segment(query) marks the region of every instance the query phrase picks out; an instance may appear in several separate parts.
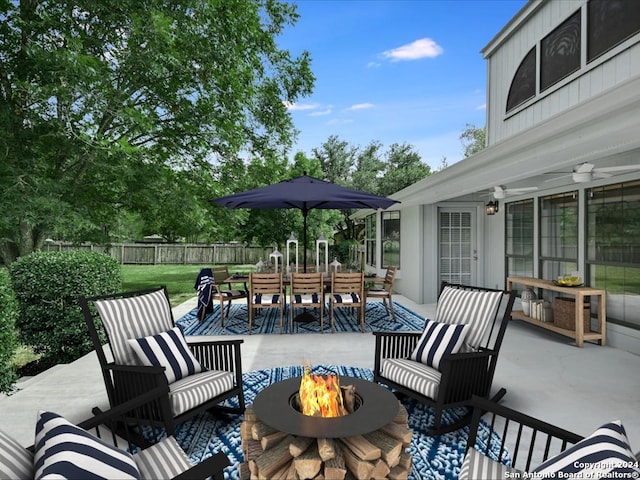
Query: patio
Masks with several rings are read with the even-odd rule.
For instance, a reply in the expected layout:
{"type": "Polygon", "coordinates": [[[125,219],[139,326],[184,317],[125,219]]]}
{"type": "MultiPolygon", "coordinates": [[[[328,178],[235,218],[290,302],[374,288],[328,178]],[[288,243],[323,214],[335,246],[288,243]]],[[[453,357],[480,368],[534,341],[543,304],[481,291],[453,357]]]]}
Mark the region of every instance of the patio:
{"type": "MultiPolygon", "coordinates": [[[[640,369],[640,357],[618,349],[588,343],[582,348],[576,348],[568,339],[514,320],[508,327],[502,348],[494,383],[495,388],[505,387],[508,392],[502,403],[582,435],[587,435],[602,424],[614,419],[622,419],[633,449],[640,450],[640,417],[637,413],[639,407],[640,377],[636,374],[640,369]]],[[[106,395],[95,354],[91,353],[69,365],[61,365],[23,383],[20,391],[8,397],[0,396],[0,427],[26,446],[33,444],[34,426],[38,410],[47,409],[66,416],[71,421],[78,422],[91,416],[90,409],[95,406],[107,407],[106,395]]],[[[329,364],[373,368],[374,336],[368,333],[338,333],[331,335],[310,334],[300,335],[244,335],[242,366],[245,372],[307,361],[312,365],[329,364]]],[[[394,295],[395,300],[415,312],[428,317],[433,317],[436,305],[417,305],[401,295],[394,295]]],[[[195,306],[195,298],[174,309],[175,318],[179,318],[195,306]]]]}

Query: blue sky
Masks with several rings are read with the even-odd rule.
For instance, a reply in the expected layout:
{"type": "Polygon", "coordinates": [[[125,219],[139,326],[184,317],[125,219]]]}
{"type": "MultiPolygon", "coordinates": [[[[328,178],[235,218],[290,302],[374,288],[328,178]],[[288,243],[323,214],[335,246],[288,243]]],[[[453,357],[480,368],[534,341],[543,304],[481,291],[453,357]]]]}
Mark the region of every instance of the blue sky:
{"type": "Polygon", "coordinates": [[[295,27],[287,29],[279,40],[280,45],[295,54],[305,50],[310,52],[316,82],[313,94],[289,106],[296,128],[300,131],[297,144],[292,153],[300,151],[310,154],[312,149],[319,147],[333,134],[355,146],[363,147],[374,140],[382,142],[385,151],[392,143],[407,143],[413,145],[424,162],[437,169],[445,156],[450,165],[462,158],[462,145],[459,138],[467,123],[481,127],[485,125],[486,63],[479,52],[525,4],[526,0],[298,0],[300,18],[295,27]]]}

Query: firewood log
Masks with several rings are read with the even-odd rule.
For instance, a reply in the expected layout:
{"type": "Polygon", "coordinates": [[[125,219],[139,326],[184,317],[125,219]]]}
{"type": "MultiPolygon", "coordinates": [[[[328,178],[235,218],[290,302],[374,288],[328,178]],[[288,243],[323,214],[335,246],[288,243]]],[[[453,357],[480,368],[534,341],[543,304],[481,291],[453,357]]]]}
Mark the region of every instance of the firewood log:
{"type": "Polygon", "coordinates": [[[317,441],[319,454],[322,460],[325,462],[335,457],[335,440],[331,439],[323,438],[318,438],[317,441]]]}
{"type": "Polygon", "coordinates": [[[326,480],[344,480],[347,471],[343,454],[340,448],[337,447],[334,441],[334,454],[333,458],[326,460],[324,466],[324,473],[326,480]]]}
{"type": "Polygon", "coordinates": [[[265,436],[277,432],[277,430],[261,422],[256,422],[252,427],[252,438],[255,440],[261,440],[263,436],[265,436]]]}
{"type": "Polygon", "coordinates": [[[388,476],[389,480],[407,480],[408,478],[408,471],[402,467],[398,465],[398,466],[392,468],[388,476]]]}
{"type": "Polygon", "coordinates": [[[293,441],[289,447],[290,454],[295,458],[302,454],[314,441],[314,439],[309,437],[295,437],[293,441]]]}
{"type": "Polygon", "coordinates": [[[341,386],[343,397],[344,406],[349,413],[353,413],[355,410],[355,386],[351,385],[347,385],[345,386],[341,386]]]}
{"type": "Polygon", "coordinates": [[[284,438],[288,435],[284,432],[277,431],[271,434],[263,436],[260,441],[263,450],[267,450],[280,442],[284,438]]]}
{"type": "Polygon", "coordinates": [[[374,466],[372,462],[360,459],[343,443],[341,442],[341,448],[347,468],[353,475],[357,479],[369,479],[373,470],[374,466]]]}
{"type": "Polygon", "coordinates": [[[263,452],[263,454],[256,458],[255,463],[258,469],[258,476],[260,480],[271,480],[274,474],[290,461],[292,457],[289,452],[289,444],[294,440],[292,436],[288,435],[278,444],[272,448],[263,452]]]}
{"type": "Polygon", "coordinates": [[[376,462],[370,478],[376,480],[383,480],[387,478],[387,476],[390,472],[390,468],[387,464],[383,459],[378,459],[376,462]]]}
{"type": "Polygon", "coordinates": [[[412,465],[412,459],[411,455],[407,452],[403,451],[400,456],[398,465],[408,471],[411,471],[412,465]]]}
{"type": "Polygon", "coordinates": [[[244,421],[254,422],[254,423],[258,421],[259,420],[253,409],[253,404],[246,406],[244,414],[244,421]]]}
{"type": "Polygon", "coordinates": [[[345,437],[340,439],[343,443],[349,447],[353,453],[363,460],[376,460],[381,457],[381,449],[377,447],[367,440],[361,435],[357,435],[355,436],[345,437]]]}
{"type": "Polygon", "coordinates": [[[397,465],[401,454],[403,450],[403,445],[402,441],[396,439],[378,430],[364,435],[364,438],[381,450],[382,458],[388,465],[391,468],[397,465]]]}
{"type": "Polygon", "coordinates": [[[412,436],[412,432],[408,427],[404,427],[399,424],[392,422],[382,427],[381,430],[388,435],[401,441],[402,441],[404,446],[408,447],[410,444],[412,436]]]}
{"type": "Polygon", "coordinates": [[[320,471],[322,464],[322,460],[319,455],[318,451],[317,444],[312,444],[305,452],[293,459],[293,462],[298,476],[303,479],[310,479],[316,477],[320,471]]]}
{"type": "Polygon", "coordinates": [[[398,423],[407,426],[408,422],[408,412],[406,408],[399,401],[399,408],[395,418],[393,419],[394,423],[398,423]]]}

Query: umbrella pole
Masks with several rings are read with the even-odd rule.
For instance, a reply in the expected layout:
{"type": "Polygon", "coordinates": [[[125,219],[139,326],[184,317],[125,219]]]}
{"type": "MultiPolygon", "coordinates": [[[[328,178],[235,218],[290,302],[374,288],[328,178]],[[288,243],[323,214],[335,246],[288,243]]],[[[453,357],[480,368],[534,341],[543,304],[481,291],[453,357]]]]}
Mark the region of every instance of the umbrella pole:
{"type": "MultiPolygon", "coordinates": [[[[306,206],[302,208],[303,220],[303,258],[304,273],[307,273],[307,220],[308,210],[306,206]]],[[[312,322],[318,319],[310,312],[308,312],[306,306],[301,313],[297,315],[294,319],[295,322],[303,323],[307,323],[312,322]]]]}

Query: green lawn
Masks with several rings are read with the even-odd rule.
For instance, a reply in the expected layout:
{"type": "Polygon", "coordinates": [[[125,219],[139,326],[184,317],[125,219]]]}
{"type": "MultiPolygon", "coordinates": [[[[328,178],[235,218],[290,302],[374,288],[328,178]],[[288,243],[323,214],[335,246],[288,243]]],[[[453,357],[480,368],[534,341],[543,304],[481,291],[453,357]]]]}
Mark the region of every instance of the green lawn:
{"type": "MultiPolygon", "coordinates": [[[[123,291],[153,288],[162,285],[166,285],[170,297],[171,305],[175,306],[197,295],[194,286],[195,280],[202,266],[194,265],[122,265],[121,269],[123,280],[123,291]]],[[[230,265],[229,268],[230,273],[249,272],[253,270],[254,265],[230,265]]]]}

